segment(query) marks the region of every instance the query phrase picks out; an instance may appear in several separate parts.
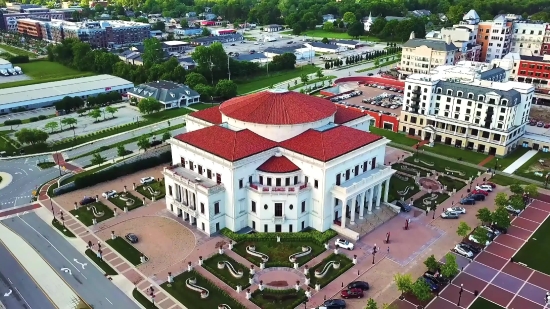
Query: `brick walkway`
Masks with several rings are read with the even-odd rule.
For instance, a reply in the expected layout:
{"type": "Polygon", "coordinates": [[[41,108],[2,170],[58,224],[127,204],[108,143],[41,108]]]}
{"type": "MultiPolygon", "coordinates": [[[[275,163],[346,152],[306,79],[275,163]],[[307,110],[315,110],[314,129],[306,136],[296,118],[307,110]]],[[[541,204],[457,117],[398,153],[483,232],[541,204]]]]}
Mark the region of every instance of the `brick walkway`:
{"type": "Polygon", "coordinates": [[[494,157],[495,156],[489,155],[477,165],[482,166],[483,166],[491,161],[494,157]]]}
{"type": "Polygon", "coordinates": [[[84,171],[83,169],[79,167],[69,163],[65,162],[65,160],[62,154],[62,153],[57,152],[59,153],[52,154],[54,162],[58,165],[63,167],[67,170],[78,173],[79,172],[84,171]]]}

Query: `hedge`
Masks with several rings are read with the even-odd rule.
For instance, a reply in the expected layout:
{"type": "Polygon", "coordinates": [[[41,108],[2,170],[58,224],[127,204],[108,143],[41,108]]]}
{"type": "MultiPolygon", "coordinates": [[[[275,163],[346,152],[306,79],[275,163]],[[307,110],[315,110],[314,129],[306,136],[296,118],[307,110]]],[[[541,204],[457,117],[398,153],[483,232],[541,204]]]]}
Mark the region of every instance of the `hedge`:
{"type": "Polygon", "coordinates": [[[4,125],[8,126],[9,125],[17,125],[22,124],[22,120],[18,119],[14,119],[12,120],[8,120],[4,121],[4,125]]]}
{"type": "Polygon", "coordinates": [[[29,62],[29,56],[25,55],[16,55],[18,56],[13,56],[8,59],[12,64],[27,63],[29,62]]]}
{"type": "Polygon", "coordinates": [[[262,292],[258,289],[251,294],[251,298],[250,300],[261,308],[266,308],[293,309],[297,307],[302,305],[307,299],[303,290],[297,291],[294,289],[286,289],[282,290],[268,289],[264,289],[262,292]],[[283,305],[282,303],[290,300],[295,299],[293,302],[287,305],[283,305]]]}
{"type": "Polygon", "coordinates": [[[172,157],[170,152],[164,152],[158,156],[136,161],[100,171],[96,173],[84,175],[80,177],[77,176],[74,181],[75,189],[79,189],[95,185],[104,182],[116,179],[116,178],[134,173],[138,171],[154,167],[171,161],[172,157]]]}
{"type": "Polygon", "coordinates": [[[275,233],[271,232],[265,233],[238,234],[224,227],[220,232],[223,236],[227,237],[237,242],[248,241],[272,241],[277,239],[277,237],[280,237],[281,241],[313,241],[320,245],[324,245],[326,243],[331,239],[337,236],[339,234],[331,229],[324,232],[320,232],[316,230],[306,231],[308,232],[284,233],[275,233]]]}
{"type": "Polygon", "coordinates": [[[39,118],[37,117],[31,117],[30,119],[29,117],[29,122],[35,122],[39,120],[39,118]]]}
{"type": "Polygon", "coordinates": [[[48,118],[48,117],[44,115],[41,115],[39,116],[38,117],[39,120],[44,120],[48,118]]]}

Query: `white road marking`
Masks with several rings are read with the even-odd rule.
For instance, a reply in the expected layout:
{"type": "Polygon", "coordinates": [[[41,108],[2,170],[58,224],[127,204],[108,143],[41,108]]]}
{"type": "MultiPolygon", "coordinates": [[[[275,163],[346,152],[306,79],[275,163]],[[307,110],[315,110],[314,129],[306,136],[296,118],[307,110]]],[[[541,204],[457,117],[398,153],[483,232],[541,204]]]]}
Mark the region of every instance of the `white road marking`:
{"type": "Polygon", "coordinates": [[[86,263],[80,263],[75,257],[74,262],[81,265],[82,269],[85,269],[85,266],[89,265],[86,263]]]}
{"type": "Polygon", "coordinates": [[[14,288],[16,291],[26,304],[29,309],[32,309],[32,307],[31,307],[23,296],[17,288],[18,287],[14,287],[14,288]]]}
{"type": "Polygon", "coordinates": [[[70,274],[68,275],[72,275],[72,273],[70,269],[68,268],[61,268],[60,270],[64,272],[70,274]]]}
{"type": "Polygon", "coordinates": [[[106,301],[107,300],[112,306],[113,304],[109,299],[105,297],[106,301]]]}
{"type": "Polygon", "coordinates": [[[34,170],[29,168],[29,171],[33,171],[34,170]]]}
{"type": "Polygon", "coordinates": [[[8,278],[7,278],[11,285],[12,284],[14,283],[8,278]]]}
{"type": "Polygon", "coordinates": [[[28,162],[28,158],[26,158],[24,162],[26,164],[28,162]]]}
{"type": "Polygon", "coordinates": [[[10,288],[9,291],[9,292],[4,293],[4,297],[9,297],[12,293],[13,292],[10,288]]]}

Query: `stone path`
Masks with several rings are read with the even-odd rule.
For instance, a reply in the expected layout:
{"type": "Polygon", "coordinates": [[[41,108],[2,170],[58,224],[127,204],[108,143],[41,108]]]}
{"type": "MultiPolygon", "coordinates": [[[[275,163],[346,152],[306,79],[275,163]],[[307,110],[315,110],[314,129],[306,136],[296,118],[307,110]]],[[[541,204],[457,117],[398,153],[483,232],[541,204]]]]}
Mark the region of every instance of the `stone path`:
{"type": "Polygon", "coordinates": [[[491,161],[494,157],[493,155],[488,155],[486,158],[479,163],[478,164],[479,166],[483,166],[491,161]]]}
{"type": "Polygon", "coordinates": [[[62,154],[58,152],[52,155],[53,157],[54,162],[58,165],[63,167],[65,169],[74,172],[78,173],[83,171],[83,169],[72,164],[65,162],[65,160],[62,154]]]}

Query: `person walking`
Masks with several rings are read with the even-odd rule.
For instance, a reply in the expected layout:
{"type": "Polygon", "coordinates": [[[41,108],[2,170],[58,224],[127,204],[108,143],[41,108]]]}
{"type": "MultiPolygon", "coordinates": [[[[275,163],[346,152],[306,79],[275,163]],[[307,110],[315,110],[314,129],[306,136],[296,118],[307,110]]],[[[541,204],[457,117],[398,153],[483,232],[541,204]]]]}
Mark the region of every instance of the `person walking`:
{"type": "Polygon", "coordinates": [[[388,245],[387,250],[387,251],[388,256],[390,252],[390,248],[388,245]]]}

